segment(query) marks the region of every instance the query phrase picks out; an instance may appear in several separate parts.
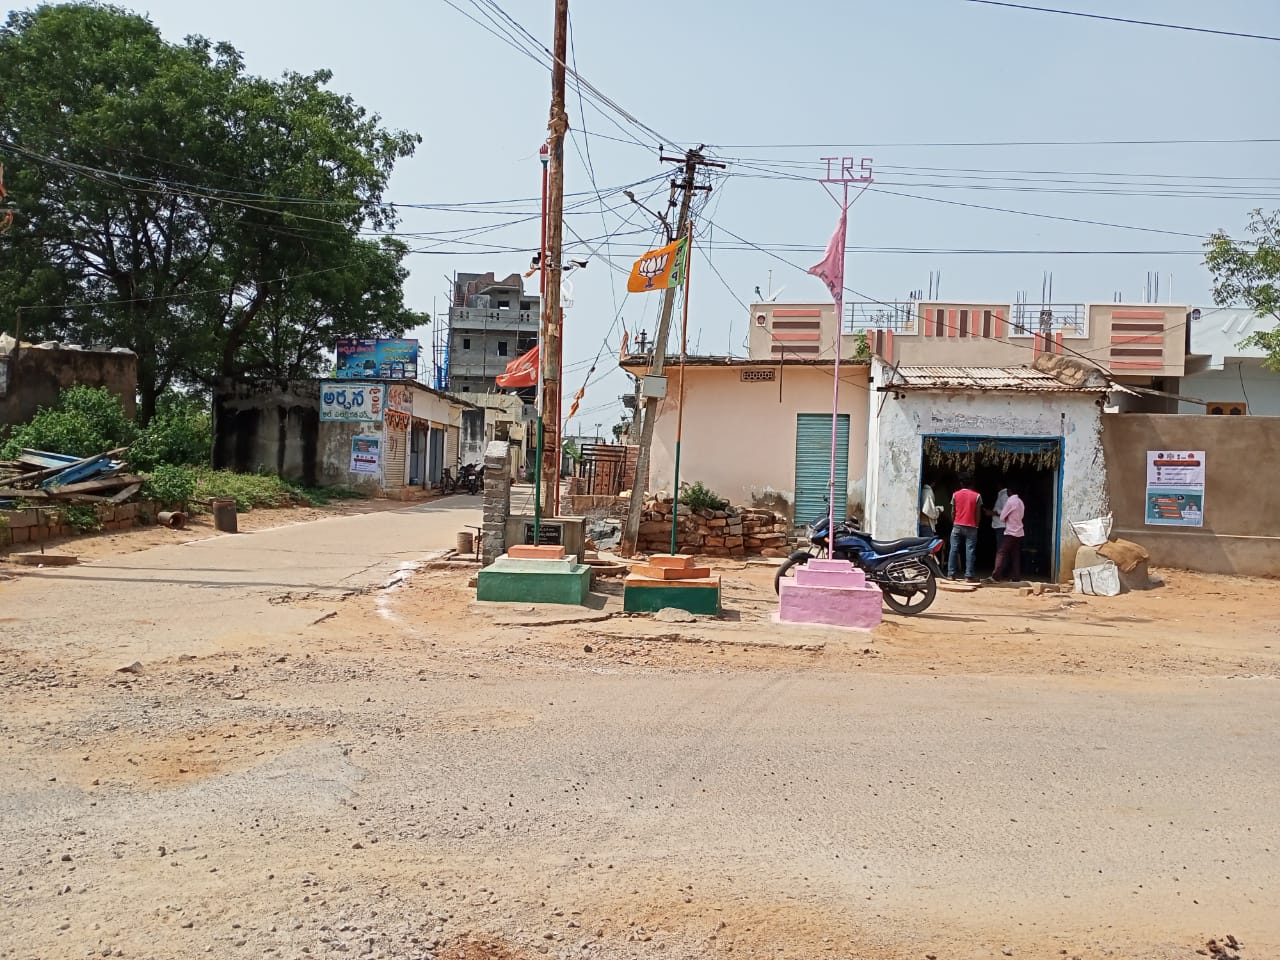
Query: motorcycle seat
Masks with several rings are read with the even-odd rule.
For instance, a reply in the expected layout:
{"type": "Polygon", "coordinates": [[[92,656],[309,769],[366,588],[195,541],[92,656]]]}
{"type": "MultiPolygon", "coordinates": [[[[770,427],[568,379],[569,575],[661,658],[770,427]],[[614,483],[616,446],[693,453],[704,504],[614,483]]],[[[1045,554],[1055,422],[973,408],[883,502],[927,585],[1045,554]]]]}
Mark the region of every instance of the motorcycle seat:
{"type": "Polygon", "coordinates": [[[931,537],[911,537],[892,541],[878,541],[867,538],[867,541],[876,552],[882,554],[889,554],[909,549],[926,547],[937,538],[931,537]]]}

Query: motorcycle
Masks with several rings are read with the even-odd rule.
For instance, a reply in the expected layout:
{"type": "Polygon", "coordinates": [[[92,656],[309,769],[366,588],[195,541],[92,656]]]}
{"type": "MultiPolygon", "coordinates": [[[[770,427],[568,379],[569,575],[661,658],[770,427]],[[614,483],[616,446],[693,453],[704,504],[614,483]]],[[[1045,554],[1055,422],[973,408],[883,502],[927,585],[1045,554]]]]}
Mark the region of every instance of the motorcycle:
{"type": "Polygon", "coordinates": [[[483,487],[483,465],[464,464],[460,469],[458,481],[458,485],[463,488],[471,495],[479,494],[483,487]]]}
{"type": "MultiPolygon", "coordinates": [[[[917,615],[928,609],[936,597],[938,579],[942,574],[937,558],[943,547],[943,541],[937,537],[919,537],[883,542],[874,540],[849,520],[836,525],[834,557],[851,561],[866,574],[867,579],[880,587],[886,604],[892,610],[903,615],[917,615]]],[[[795,568],[813,559],[829,556],[828,518],[824,516],[808,526],[808,538],[814,549],[794,551],[779,568],[775,576],[775,591],[779,592],[783,578],[794,573],[795,568]]]]}

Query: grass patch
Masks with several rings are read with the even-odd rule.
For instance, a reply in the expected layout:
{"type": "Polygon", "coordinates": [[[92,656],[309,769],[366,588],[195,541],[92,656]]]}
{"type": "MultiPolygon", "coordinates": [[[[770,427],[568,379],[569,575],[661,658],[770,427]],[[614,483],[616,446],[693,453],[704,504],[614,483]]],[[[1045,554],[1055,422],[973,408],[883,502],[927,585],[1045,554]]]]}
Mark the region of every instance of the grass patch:
{"type": "Polygon", "coordinates": [[[296,496],[305,503],[314,506],[324,506],[335,501],[362,499],[368,495],[350,487],[338,486],[321,488],[309,487],[300,487],[294,488],[296,496]]]}
{"type": "Polygon", "coordinates": [[[291,506],[301,502],[298,492],[293,486],[273,475],[246,474],[202,469],[195,471],[195,486],[192,501],[203,508],[209,499],[226,498],[235,500],[238,513],[258,508],[275,508],[291,506]]]}

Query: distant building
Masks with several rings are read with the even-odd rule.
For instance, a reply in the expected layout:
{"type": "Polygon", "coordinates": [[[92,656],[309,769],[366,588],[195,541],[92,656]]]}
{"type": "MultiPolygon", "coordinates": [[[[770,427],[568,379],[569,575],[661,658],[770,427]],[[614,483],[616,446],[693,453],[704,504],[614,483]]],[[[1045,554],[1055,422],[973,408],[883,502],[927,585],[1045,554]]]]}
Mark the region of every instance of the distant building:
{"type": "MultiPolygon", "coordinates": [[[[538,340],[541,304],[539,295],[525,293],[521,274],[514,273],[504,279],[498,279],[490,272],[485,274],[461,273],[455,275],[453,297],[449,312],[448,348],[445,363],[445,390],[458,395],[504,392],[495,385],[495,377],[503,373],[510,362],[536,345],[538,340]]],[[[536,390],[532,387],[517,392],[527,403],[532,403],[536,390]]]]}
{"type": "Polygon", "coordinates": [[[1251,333],[1274,329],[1277,325],[1274,319],[1257,316],[1251,309],[1206,306],[1190,310],[1188,324],[1186,370],[1177,391],[1184,396],[1204,401],[1205,405],[1184,402],[1179,405],[1178,413],[1235,415],[1280,416],[1280,375],[1264,366],[1265,352],[1257,347],[1240,345],[1251,333]]]}
{"type": "Polygon", "coordinates": [[[133,352],[122,348],[91,348],[57,343],[19,344],[9,335],[0,335],[0,427],[26,423],[42,408],[55,406],[61,392],[72,386],[104,387],[120,399],[128,416],[133,418],[136,408],[137,358],[133,352]]]}

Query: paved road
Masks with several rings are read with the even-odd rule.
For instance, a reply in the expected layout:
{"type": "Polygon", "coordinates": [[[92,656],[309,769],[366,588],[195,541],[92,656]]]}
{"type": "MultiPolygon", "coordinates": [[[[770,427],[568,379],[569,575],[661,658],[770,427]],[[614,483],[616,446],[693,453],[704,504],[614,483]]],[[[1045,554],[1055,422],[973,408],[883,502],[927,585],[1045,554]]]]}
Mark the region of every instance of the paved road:
{"type": "Polygon", "coordinates": [[[13,625],[6,644],[79,659],[98,665],[203,653],[238,637],[250,642],[254,636],[291,632],[316,619],[316,610],[284,601],[339,596],[384,582],[402,564],[421,560],[455,545],[457,533],[481,522],[479,497],[454,497],[447,500],[393,511],[331,518],[255,532],[211,538],[112,557],[78,566],[41,568],[15,583],[5,584],[0,599],[0,620],[13,625]]]}

